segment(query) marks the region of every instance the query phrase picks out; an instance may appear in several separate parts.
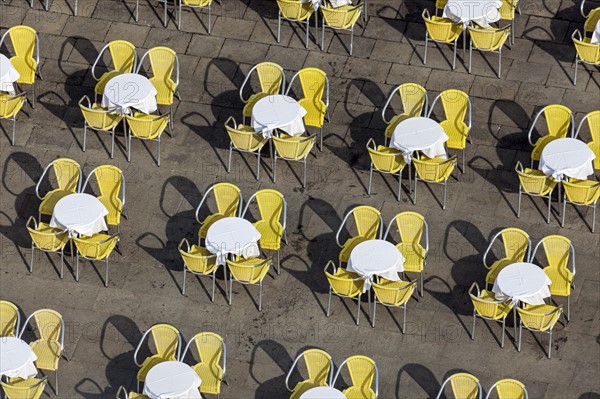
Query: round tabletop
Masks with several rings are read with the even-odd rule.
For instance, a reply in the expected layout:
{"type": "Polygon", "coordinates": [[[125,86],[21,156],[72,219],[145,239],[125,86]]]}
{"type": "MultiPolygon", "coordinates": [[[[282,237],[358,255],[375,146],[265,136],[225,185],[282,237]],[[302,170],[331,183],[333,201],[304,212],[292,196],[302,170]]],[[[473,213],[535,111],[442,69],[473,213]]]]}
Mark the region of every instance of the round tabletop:
{"type": "Polygon", "coordinates": [[[2,337],[0,340],[0,376],[4,375],[11,378],[19,377],[22,378],[28,378],[37,374],[34,364],[37,357],[29,345],[21,339],[14,337],[2,337]]]}
{"type": "Polygon", "coordinates": [[[332,387],[316,387],[311,389],[310,389],[303,393],[300,397],[300,399],[346,399],[346,396],[340,391],[332,387]]]}
{"type": "Polygon", "coordinates": [[[500,0],[449,0],[446,5],[443,12],[443,16],[452,19],[453,21],[465,23],[472,21],[481,26],[488,27],[489,23],[496,22],[500,19],[499,9],[502,4],[500,0]]]}
{"type": "Polygon", "coordinates": [[[522,301],[534,305],[539,305],[544,303],[543,298],[550,297],[549,286],[552,282],[545,273],[542,268],[534,264],[525,262],[519,262],[507,266],[500,271],[494,283],[493,292],[502,296],[511,298],[515,301],[522,301]]]}
{"type": "Polygon", "coordinates": [[[248,258],[260,256],[260,252],[257,243],[261,236],[260,232],[254,227],[252,223],[245,219],[237,217],[226,217],[216,221],[209,227],[206,237],[206,248],[211,252],[217,255],[217,264],[225,264],[227,254],[230,253],[248,258]]]}
{"type": "Polygon", "coordinates": [[[584,180],[590,175],[594,173],[592,160],[596,157],[593,152],[583,141],[573,138],[562,138],[551,141],[543,149],[540,158],[539,168],[545,174],[553,177],[557,180],[561,180],[564,175],[572,178],[584,180]]]}
{"type": "Polygon", "coordinates": [[[307,111],[294,99],[288,96],[282,95],[269,95],[257,101],[252,110],[252,124],[256,131],[271,132],[275,129],[280,129],[291,135],[302,135],[305,131],[302,119],[307,111]]]}
{"type": "Polygon", "coordinates": [[[14,92],[14,88],[12,84],[17,81],[20,75],[10,60],[4,54],[0,54],[0,91],[14,92]]]}
{"type": "Polygon", "coordinates": [[[74,232],[86,236],[90,236],[101,231],[107,230],[106,223],[104,217],[109,213],[106,208],[95,196],[85,193],[75,193],[66,196],[59,200],[55,205],[50,225],[52,227],[66,229],[71,233],[74,232]]]}
{"type": "Polygon", "coordinates": [[[355,247],[352,251],[349,258],[347,269],[366,277],[370,277],[374,275],[379,275],[387,279],[394,281],[399,281],[398,273],[403,271],[404,258],[398,249],[388,241],[377,239],[362,242],[355,247]]]}
{"type": "Polygon", "coordinates": [[[157,90],[147,77],[139,74],[131,73],[126,73],[115,76],[107,82],[103,95],[102,102],[102,106],[112,111],[124,114],[130,112],[128,108],[133,108],[147,114],[157,111],[157,105],[156,98],[157,90]]]}
{"type": "Polygon", "coordinates": [[[146,377],[144,385],[144,394],[152,398],[194,398],[202,398],[198,389],[201,383],[201,380],[197,373],[187,364],[177,361],[166,361],[158,364],[151,368],[146,377]]]}
{"type": "Polygon", "coordinates": [[[437,144],[446,142],[448,138],[445,132],[438,122],[426,117],[412,117],[404,120],[397,125],[392,136],[392,146],[401,150],[406,151],[425,150],[434,146],[437,144]]]}

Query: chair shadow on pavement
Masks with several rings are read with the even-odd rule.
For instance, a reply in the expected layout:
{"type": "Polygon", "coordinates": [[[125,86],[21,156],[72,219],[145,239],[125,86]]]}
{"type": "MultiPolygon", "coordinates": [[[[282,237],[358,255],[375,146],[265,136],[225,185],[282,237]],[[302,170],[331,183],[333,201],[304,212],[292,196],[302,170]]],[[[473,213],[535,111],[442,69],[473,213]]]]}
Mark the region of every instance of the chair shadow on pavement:
{"type": "Polygon", "coordinates": [[[421,364],[413,363],[408,363],[401,367],[398,373],[396,384],[396,398],[399,399],[403,397],[400,385],[403,380],[403,374],[407,376],[404,379],[411,379],[426,393],[428,398],[435,398],[441,385],[431,370],[421,364]]]}

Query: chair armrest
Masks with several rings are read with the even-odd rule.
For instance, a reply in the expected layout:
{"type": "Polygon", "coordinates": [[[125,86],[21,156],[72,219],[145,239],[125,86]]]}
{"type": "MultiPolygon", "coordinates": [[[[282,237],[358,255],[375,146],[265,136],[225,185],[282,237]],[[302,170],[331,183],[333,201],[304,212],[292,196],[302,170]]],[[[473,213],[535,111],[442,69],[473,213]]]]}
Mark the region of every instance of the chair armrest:
{"type": "Polygon", "coordinates": [[[502,233],[502,231],[496,233],[490,242],[483,256],[483,261],[484,267],[485,267],[489,270],[491,267],[491,265],[488,265],[486,261],[487,256],[491,249],[494,243],[497,239],[502,233]]]}
{"type": "Polygon", "coordinates": [[[116,238],[118,242],[120,239],[120,233],[115,233],[117,234],[112,235],[109,237],[99,242],[99,244],[102,244],[111,241],[116,238]]]}
{"type": "Polygon", "coordinates": [[[97,82],[99,79],[100,78],[96,76],[95,71],[97,64],[101,59],[106,49],[110,47],[108,46],[111,44],[106,44],[100,51],[98,55],[91,68],[91,72],[93,77],[97,82]]]}
{"type": "Polygon", "coordinates": [[[353,214],[352,210],[351,212],[347,213],[345,216],[336,233],[336,242],[339,247],[341,248],[344,246],[340,243],[339,239],[339,236],[341,232],[341,231],[345,225],[346,222],[349,217],[349,216],[353,214]]]}
{"type": "Polygon", "coordinates": [[[287,389],[289,392],[293,392],[289,385],[289,379],[297,364],[299,360],[299,359],[303,357],[303,353],[302,353],[296,357],[286,376],[285,381],[285,385],[287,389]]]}

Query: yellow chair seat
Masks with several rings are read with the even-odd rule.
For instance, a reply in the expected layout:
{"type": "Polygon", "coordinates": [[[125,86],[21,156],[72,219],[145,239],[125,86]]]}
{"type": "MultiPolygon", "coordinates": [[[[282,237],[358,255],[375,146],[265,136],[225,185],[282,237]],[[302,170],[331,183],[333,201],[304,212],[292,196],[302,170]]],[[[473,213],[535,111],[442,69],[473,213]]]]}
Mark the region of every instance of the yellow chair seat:
{"type": "Polygon", "coordinates": [[[361,236],[357,236],[355,237],[349,238],[343,245],[343,246],[340,252],[339,259],[342,263],[343,262],[347,263],[349,259],[350,254],[355,247],[359,244],[363,242],[368,240],[369,239],[361,236]]]}
{"type": "MultiPolygon", "coordinates": [[[[241,265],[248,266],[255,266],[261,264],[265,262],[265,260],[260,258],[244,258],[241,256],[237,256],[235,262],[241,265]]],[[[270,268],[266,267],[257,275],[256,275],[254,279],[248,280],[244,280],[244,283],[253,284],[257,284],[265,277],[270,268]]],[[[234,276],[235,281],[243,281],[236,279],[234,276]]]]}
{"type": "Polygon", "coordinates": [[[514,261],[505,257],[494,262],[491,266],[486,276],[486,283],[491,284],[493,284],[497,277],[500,271],[507,266],[513,263],[514,263],[514,261]]]}
{"type": "Polygon", "coordinates": [[[385,130],[385,137],[389,139],[390,138],[391,138],[393,134],[395,129],[399,123],[409,118],[411,116],[410,115],[403,113],[402,114],[396,115],[391,119],[389,124],[388,125],[385,130]]]}
{"type": "Polygon", "coordinates": [[[266,220],[261,220],[253,224],[260,233],[261,235],[259,242],[260,247],[264,249],[271,250],[279,250],[281,246],[281,240],[283,236],[283,226],[278,222],[274,225],[270,222],[266,220]]]}
{"type": "Polygon", "coordinates": [[[26,58],[15,56],[9,59],[15,68],[19,72],[20,76],[17,81],[17,83],[28,84],[33,84],[35,81],[35,72],[37,69],[37,64],[34,58],[26,58]]]}
{"type": "MultiPolygon", "coordinates": [[[[268,96],[270,94],[266,93],[255,93],[250,96],[243,109],[243,116],[246,117],[251,117],[253,108],[256,103],[257,102],[261,99],[268,96]]],[[[238,128],[239,130],[239,125],[238,128]]]]}
{"type": "Polygon", "coordinates": [[[117,70],[112,70],[106,72],[102,75],[98,81],[95,86],[95,93],[99,95],[103,94],[105,90],[106,85],[109,80],[123,73],[117,70]]]}
{"type": "Polygon", "coordinates": [[[45,370],[53,371],[57,370],[61,352],[61,345],[57,342],[47,341],[39,339],[31,343],[30,342],[30,346],[38,358],[35,362],[36,367],[40,369],[45,370]]]}
{"type": "Polygon", "coordinates": [[[116,241],[112,246],[107,246],[104,252],[97,253],[97,245],[102,241],[108,240],[111,236],[107,234],[99,233],[94,235],[91,237],[84,237],[85,241],[91,245],[78,246],[78,251],[82,257],[83,256],[87,258],[100,259],[105,259],[110,253],[116,244],[116,241]]]}
{"type": "Polygon", "coordinates": [[[376,399],[375,392],[370,388],[350,387],[343,391],[343,393],[347,399],[376,399]]]}
{"type": "MultiPolygon", "coordinates": [[[[505,317],[510,312],[513,307],[512,302],[508,301],[498,305],[497,309],[497,313],[494,315],[490,315],[494,320],[499,320],[505,317]]],[[[497,299],[494,292],[487,290],[482,290],[480,293],[479,298],[489,301],[497,301],[497,299]]],[[[488,317],[488,315],[485,316],[488,317]]]]}
{"type": "Polygon", "coordinates": [[[440,125],[448,136],[448,140],[446,144],[448,148],[457,149],[464,149],[466,146],[466,142],[468,134],[468,126],[462,121],[455,121],[445,120],[441,122],[440,121],[440,125]]]}
{"type": "Polygon", "coordinates": [[[204,238],[206,238],[206,235],[208,230],[212,224],[221,219],[225,217],[224,216],[220,214],[211,214],[204,219],[203,223],[200,228],[198,233],[199,237],[204,238]]]}
{"type": "Polygon", "coordinates": [[[223,378],[223,371],[221,367],[216,364],[212,365],[205,363],[199,363],[191,367],[197,373],[201,380],[200,391],[205,394],[219,394],[220,390],[221,382],[223,378]]]}
{"type": "Polygon", "coordinates": [[[345,268],[341,267],[339,267],[334,274],[337,277],[353,279],[359,278],[361,276],[356,273],[349,271],[345,268]]]}
{"type": "Polygon", "coordinates": [[[540,137],[535,143],[532,151],[531,158],[536,161],[540,159],[540,156],[543,150],[547,144],[559,138],[554,136],[547,135],[547,136],[540,137]]]}
{"type": "Polygon", "coordinates": [[[408,272],[422,272],[424,268],[424,263],[426,254],[426,250],[418,243],[413,243],[409,242],[403,243],[402,242],[395,245],[402,254],[405,260],[404,265],[404,270],[408,272]]]}
{"type": "Polygon", "coordinates": [[[168,359],[162,357],[158,355],[152,355],[144,360],[138,372],[137,377],[137,381],[145,381],[146,376],[150,369],[160,363],[167,361],[176,360],[175,357],[168,359]]]}
{"type": "Polygon", "coordinates": [[[177,88],[174,81],[170,79],[166,80],[156,77],[152,77],[154,78],[149,79],[158,92],[156,96],[157,104],[162,105],[172,105],[174,101],[174,94],[177,88]]]}
{"type": "Polygon", "coordinates": [[[302,381],[297,383],[295,387],[294,387],[289,399],[298,399],[307,391],[313,388],[319,387],[322,386],[327,386],[326,384],[322,385],[320,385],[312,381],[302,381]]]}
{"type": "Polygon", "coordinates": [[[439,16],[434,15],[430,17],[432,21],[438,22],[449,23],[453,24],[456,23],[452,20],[451,19],[439,16]]]}
{"type": "Polygon", "coordinates": [[[538,305],[524,304],[524,309],[531,312],[534,312],[542,314],[548,313],[552,311],[557,307],[554,306],[545,304],[541,305],[538,305]]]}
{"type": "Polygon", "coordinates": [[[47,193],[41,203],[39,207],[39,213],[46,215],[52,215],[55,206],[58,201],[69,194],[73,194],[73,192],[59,189],[55,189],[47,193]]]}
{"type": "Polygon", "coordinates": [[[130,392],[128,395],[127,399],[149,399],[149,397],[143,394],[135,392],[130,392]]]}

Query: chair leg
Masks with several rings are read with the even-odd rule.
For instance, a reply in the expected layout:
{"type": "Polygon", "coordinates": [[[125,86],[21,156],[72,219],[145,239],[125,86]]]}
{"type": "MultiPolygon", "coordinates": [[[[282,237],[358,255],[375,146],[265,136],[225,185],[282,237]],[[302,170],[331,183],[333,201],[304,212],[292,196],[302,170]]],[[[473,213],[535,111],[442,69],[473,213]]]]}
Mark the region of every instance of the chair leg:
{"type": "Polygon", "coordinates": [[[376,307],[377,299],[375,298],[373,302],[373,315],[371,323],[373,329],[375,327],[376,311],[376,307]]]}
{"type": "Polygon", "coordinates": [[[183,278],[182,291],[182,295],[185,295],[186,277],[186,267],[184,264],[183,271],[183,278]]]}
{"type": "Polygon", "coordinates": [[[473,313],[473,321],[471,335],[471,339],[474,340],[474,336],[476,323],[476,310],[474,310],[473,313]]]}
{"type": "Polygon", "coordinates": [[[78,283],[79,279],[79,255],[77,252],[76,259],[76,280],[78,283]]]}
{"type": "Polygon", "coordinates": [[[321,43],[321,51],[323,51],[324,47],[324,38],[325,26],[325,22],[323,18],[322,24],[322,28],[321,43]]]}
{"type": "Polygon", "coordinates": [[[469,75],[471,73],[472,59],[472,45],[473,47],[472,41],[470,41],[469,52],[469,56],[468,71],[469,75]]]}
{"type": "Polygon", "coordinates": [[[110,158],[113,159],[114,153],[115,137],[115,133],[114,128],[111,135],[111,151],[110,158]]]}
{"type": "Polygon", "coordinates": [[[425,47],[424,51],[423,64],[426,65],[427,56],[428,42],[428,35],[426,32],[425,41],[425,47]]]}
{"type": "Polygon", "coordinates": [[[421,270],[420,274],[420,278],[419,276],[420,282],[420,291],[419,293],[422,298],[423,296],[423,290],[424,286],[423,277],[423,273],[421,270]]]}
{"type": "Polygon", "coordinates": [[[566,197],[567,196],[563,197],[562,218],[561,216],[561,227],[564,227],[565,220],[566,204],[566,197]]]}
{"type": "Polygon", "coordinates": [[[55,370],[55,395],[58,396],[59,394],[58,376],[58,370],[59,369],[55,370]]]}
{"type": "Polygon", "coordinates": [[[262,281],[260,281],[259,286],[259,303],[258,310],[261,311],[262,305],[262,281]]]}
{"type": "Polygon", "coordinates": [[[277,182],[276,181],[276,154],[273,159],[273,183],[277,182]]]}
{"type": "Polygon", "coordinates": [[[207,28],[209,36],[211,33],[211,28],[212,30],[211,23],[211,4],[209,4],[208,7],[208,26],[207,28]]]}
{"type": "Polygon", "coordinates": [[[353,26],[351,30],[350,45],[350,55],[352,55],[353,49],[353,31],[354,27],[353,26]]]}
{"type": "Polygon", "coordinates": [[[415,182],[413,196],[413,205],[417,204],[416,203],[417,193],[417,187],[418,179],[415,175],[415,182]]]}
{"type": "Polygon", "coordinates": [[[521,202],[521,197],[522,193],[521,191],[521,187],[519,187],[518,203],[517,214],[517,218],[521,217],[520,216],[521,202]]]}
{"type": "MultiPolygon", "coordinates": [[[[452,70],[455,70],[456,59],[457,55],[457,43],[458,39],[456,39],[454,45],[454,50],[453,59],[452,70]]],[[[464,54],[463,55],[464,57],[464,54]]]]}
{"type": "Polygon", "coordinates": [[[462,149],[462,168],[461,173],[464,174],[466,165],[466,145],[465,148],[462,149]]]}
{"type": "Polygon", "coordinates": [[[15,144],[16,125],[16,115],[14,115],[12,119],[13,121],[12,138],[11,145],[14,146],[15,144]]]}
{"type": "Polygon", "coordinates": [[[548,210],[547,221],[548,225],[550,223],[551,209],[551,193],[552,195],[551,191],[548,196],[548,210]]]}
{"type": "Polygon", "coordinates": [[[304,160],[304,167],[303,178],[303,182],[302,187],[304,188],[306,187],[306,183],[307,167],[307,156],[304,160]]]}
{"type": "Polygon", "coordinates": [[[357,315],[356,322],[357,327],[359,324],[360,315],[360,311],[361,307],[360,308],[361,300],[362,295],[360,295],[359,294],[358,299],[357,315]]]}
{"type": "Polygon", "coordinates": [[[551,329],[549,333],[549,338],[548,353],[548,357],[550,360],[551,356],[552,342],[552,331],[551,329]]]}
{"type": "Polygon", "coordinates": [[[373,172],[373,164],[371,164],[370,169],[369,181],[367,193],[368,193],[369,196],[371,192],[371,187],[373,172]]]}
{"type": "Polygon", "coordinates": [[[570,320],[570,296],[571,295],[567,296],[567,315],[566,317],[568,323],[570,320]]]}
{"type": "Polygon", "coordinates": [[[157,142],[157,166],[160,166],[160,136],[157,142]]]}
{"type": "Polygon", "coordinates": [[[330,313],[330,306],[331,302],[332,290],[330,286],[329,291],[328,301],[326,317],[329,317],[330,313]]]}
{"type": "Polygon", "coordinates": [[[505,316],[502,321],[502,334],[501,343],[501,347],[504,348],[505,329],[506,318],[505,316]]]}
{"type": "Polygon", "coordinates": [[[33,89],[32,104],[32,108],[35,109],[35,101],[36,97],[35,82],[33,85],[33,89]]]}
{"type": "Polygon", "coordinates": [[[446,208],[446,204],[447,188],[447,180],[445,180],[444,183],[443,203],[443,210],[447,209],[446,208]]]}
{"type": "Polygon", "coordinates": [[[498,63],[499,61],[498,70],[498,78],[502,77],[501,76],[501,56],[502,48],[500,48],[499,51],[499,58],[498,63]]]}
{"type": "Polygon", "coordinates": [[[256,180],[259,180],[260,176],[260,151],[259,149],[257,156],[257,169],[256,180]]]}
{"type": "Polygon", "coordinates": [[[311,17],[309,17],[306,22],[306,49],[308,49],[309,37],[309,36],[310,18],[311,17]]]}
{"type": "Polygon", "coordinates": [[[522,351],[521,350],[522,331],[522,323],[523,322],[519,321],[519,329],[518,348],[518,352],[522,351]]]}
{"type": "Polygon", "coordinates": [[[278,249],[277,252],[277,273],[279,276],[281,271],[280,258],[280,249],[278,249]]]}
{"type": "Polygon", "coordinates": [[[228,164],[227,169],[227,173],[230,173],[231,164],[232,152],[232,143],[230,143],[229,150],[228,164]]]}
{"type": "Polygon", "coordinates": [[[403,317],[401,333],[404,334],[405,332],[406,315],[407,309],[406,311],[407,303],[405,303],[403,307],[403,317]]]}
{"type": "Polygon", "coordinates": [[[401,169],[398,176],[399,178],[398,190],[397,201],[399,202],[401,201],[401,197],[402,183],[402,171],[401,169]]]}
{"type": "Polygon", "coordinates": [[[211,302],[214,302],[215,291],[216,281],[216,269],[213,273],[212,280],[212,289],[211,302]]]}
{"type": "Polygon", "coordinates": [[[277,38],[277,42],[280,43],[280,39],[281,21],[281,13],[279,10],[278,17],[278,23],[277,38]]]}
{"type": "Polygon", "coordinates": [[[595,231],[596,212],[596,202],[594,202],[593,207],[593,211],[592,228],[592,233],[596,232],[595,231]]]}
{"type": "Polygon", "coordinates": [[[231,307],[232,299],[232,283],[233,281],[232,276],[230,276],[229,281],[229,294],[228,303],[231,307]]]}
{"type": "Polygon", "coordinates": [[[577,76],[577,72],[578,62],[577,57],[576,55],[575,63],[574,76],[573,81],[573,85],[576,86],[577,76]]]}
{"type": "Polygon", "coordinates": [[[105,259],[105,287],[108,287],[108,255],[105,259]]]}
{"type": "Polygon", "coordinates": [[[64,273],[64,247],[61,251],[61,265],[60,278],[63,279],[64,273]]]}

